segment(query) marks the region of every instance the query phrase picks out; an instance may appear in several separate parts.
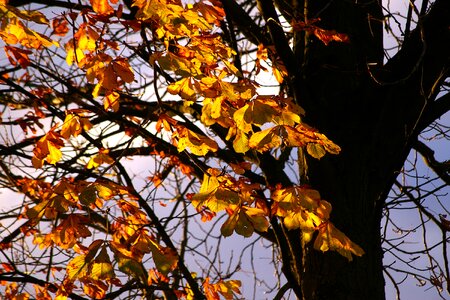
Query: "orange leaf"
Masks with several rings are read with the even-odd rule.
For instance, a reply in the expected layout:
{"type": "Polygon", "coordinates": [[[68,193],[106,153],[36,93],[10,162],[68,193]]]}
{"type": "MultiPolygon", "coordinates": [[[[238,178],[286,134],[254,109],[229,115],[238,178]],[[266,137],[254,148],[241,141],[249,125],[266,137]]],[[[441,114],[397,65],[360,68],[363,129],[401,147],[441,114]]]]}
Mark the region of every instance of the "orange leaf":
{"type": "Polygon", "coordinates": [[[133,82],[134,78],[134,75],[131,67],[126,59],[122,58],[118,58],[113,61],[112,62],[112,66],[114,71],[124,82],[129,83],[133,82]]]}
{"type": "Polygon", "coordinates": [[[106,15],[110,14],[114,12],[114,10],[110,5],[108,1],[109,0],[90,0],[91,4],[93,9],[97,14],[106,15]]]}
{"type": "Polygon", "coordinates": [[[65,118],[64,123],[61,130],[61,136],[67,139],[71,136],[77,137],[84,129],[86,131],[92,128],[92,125],[87,117],[83,117],[72,113],[68,113],[65,118]]]}
{"type": "Polygon", "coordinates": [[[60,134],[54,132],[55,127],[54,127],[36,143],[36,145],[33,151],[34,155],[32,162],[34,167],[38,168],[42,167],[43,161],[45,158],[49,164],[56,164],[62,157],[62,153],[59,149],[65,145],[60,134]]]}
{"type": "Polygon", "coordinates": [[[53,30],[52,34],[54,34],[60,36],[65,36],[68,32],[69,30],[68,25],[68,21],[63,17],[57,17],[52,20],[52,26],[53,30]]]}
{"type": "Polygon", "coordinates": [[[11,46],[5,46],[4,48],[7,56],[11,64],[15,66],[18,63],[22,68],[26,68],[30,63],[30,59],[29,59],[28,55],[32,53],[30,50],[26,50],[11,46]]]}
{"type": "Polygon", "coordinates": [[[349,38],[347,34],[338,33],[333,30],[327,30],[319,28],[316,27],[313,32],[316,37],[320,40],[326,45],[328,45],[331,41],[347,43],[351,40],[349,38]]]}

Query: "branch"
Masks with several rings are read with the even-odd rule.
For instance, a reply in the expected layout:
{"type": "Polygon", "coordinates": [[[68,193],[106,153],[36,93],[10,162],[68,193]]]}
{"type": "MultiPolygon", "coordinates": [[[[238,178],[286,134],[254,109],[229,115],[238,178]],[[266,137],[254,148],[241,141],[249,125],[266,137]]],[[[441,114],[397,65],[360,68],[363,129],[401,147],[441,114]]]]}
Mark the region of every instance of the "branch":
{"type": "Polygon", "coordinates": [[[173,250],[177,253],[178,259],[178,267],[183,275],[183,276],[188,283],[193,293],[195,299],[201,300],[206,299],[199,286],[196,280],[192,275],[188,268],[184,263],[183,257],[179,256],[177,249],[173,243],[171,238],[167,232],[166,232],[165,228],[154,211],[143,197],[134,188],[133,181],[128,175],[124,167],[119,163],[117,165],[120,171],[120,173],[124,178],[127,185],[133,193],[137,198],[139,204],[145,212],[150,219],[153,225],[156,229],[165,245],[173,250]]]}
{"type": "Polygon", "coordinates": [[[428,126],[441,117],[450,110],[450,93],[447,93],[434,101],[430,103],[419,125],[419,130],[422,131],[428,126]]]}
{"type": "Polygon", "coordinates": [[[259,7],[266,22],[271,38],[271,40],[276,50],[278,55],[281,59],[288,72],[291,76],[295,76],[297,72],[297,66],[298,66],[296,58],[290,46],[287,38],[282,27],[276,11],[272,1],[264,0],[258,0],[257,2],[259,7]]]}
{"type": "Polygon", "coordinates": [[[233,0],[222,0],[222,4],[227,15],[231,15],[233,20],[234,25],[236,25],[240,31],[244,35],[247,40],[256,45],[262,44],[266,45],[270,45],[269,38],[263,34],[264,30],[257,25],[249,15],[249,14],[245,12],[241,6],[233,0]]]}
{"type": "Polygon", "coordinates": [[[427,166],[431,168],[447,185],[450,185],[450,164],[447,162],[440,162],[435,159],[434,155],[434,151],[422,142],[417,140],[413,147],[417,152],[421,154],[427,166]]]}

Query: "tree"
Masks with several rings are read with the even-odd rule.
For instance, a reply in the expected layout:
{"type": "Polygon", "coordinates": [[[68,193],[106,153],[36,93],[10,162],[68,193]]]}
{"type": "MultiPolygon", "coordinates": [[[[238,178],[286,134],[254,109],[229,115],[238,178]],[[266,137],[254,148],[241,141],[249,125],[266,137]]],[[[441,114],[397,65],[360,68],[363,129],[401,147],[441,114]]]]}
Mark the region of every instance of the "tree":
{"type": "Polygon", "coordinates": [[[394,270],[410,274],[440,290],[449,287],[450,274],[447,253],[449,223],[444,204],[437,208],[428,203],[449,185],[449,161],[438,161],[424,136],[447,139],[448,127],[437,122],[449,109],[448,76],[450,45],[450,2],[441,0],[416,2],[410,1],[402,20],[388,4],[380,1],[234,1],[128,0],[52,1],[2,0],[0,6],[2,17],[0,32],[5,55],[1,69],[2,143],[0,147],[1,186],[24,195],[21,202],[0,214],[4,224],[0,245],[2,267],[0,277],[7,299],[26,299],[30,294],[39,299],[133,298],[141,296],[147,299],[233,299],[242,293],[237,277],[243,259],[234,265],[223,261],[235,259],[220,250],[225,237],[238,235],[250,238],[241,255],[258,240],[274,249],[273,267],[280,274],[275,298],[287,297],[288,291],[300,299],[385,299],[384,274],[395,282],[394,270]],[[442,239],[434,245],[427,244],[426,233],[422,251],[410,251],[389,237],[385,229],[396,224],[390,212],[409,205],[418,210],[417,229],[424,232],[433,225],[439,229],[442,239]],[[437,177],[420,177],[407,161],[413,148],[437,177]],[[383,265],[383,255],[402,253],[409,271],[383,265]],[[430,262],[424,276],[409,257],[426,256],[430,262]],[[397,39],[398,45],[391,51],[383,44],[383,27],[397,39]],[[147,165],[147,174],[135,174],[130,159],[147,165]],[[258,82],[270,76],[272,89],[267,93],[258,82]],[[416,185],[400,179],[399,174],[414,177],[416,185]],[[433,255],[436,248],[442,251],[442,261],[433,255]],[[401,35],[396,35],[392,23],[397,25],[401,35]]]}

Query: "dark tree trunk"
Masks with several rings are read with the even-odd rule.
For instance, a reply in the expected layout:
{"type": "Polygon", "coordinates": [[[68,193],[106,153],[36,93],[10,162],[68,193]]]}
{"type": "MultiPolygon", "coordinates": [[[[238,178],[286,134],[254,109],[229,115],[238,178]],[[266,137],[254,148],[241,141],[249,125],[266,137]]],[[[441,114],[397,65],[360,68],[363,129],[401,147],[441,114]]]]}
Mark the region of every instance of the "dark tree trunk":
{"type": "MultiPolygon", "coordinates": [[[[306,110],[306,122],[316,127],[342,147],[342,154],[332,157],[328,156],[319,161],[308,159],[308,182],[320,191],[323,198],[331,202],[333,209],[331,217],[334,224],[364,249],[365,255],[350,262],[335,253],[321,253],[308,246],[304,250],[300,279],[303,299],[353,299],[378,300],[385,299],[380,227],[384,202],[391,187],[422,125],[420,121],[427,104],[436,96],[432,90],[432,85],[442,70],[448,48],[440,49],[442,43],[434,31],[439,26],[446,27],[444,23],[435,24],[432,18],[441,19],[436,14],[448,13],[448,4],[442,4],[441,10],[424,22],[424,32],[415,31],[406,39],[401,52],[383,67],[382,7],[375,1],[309,1],[307,12],[309,18],[321,17],[320,26],[350,35],[350,44],[332,43],[326,46],[315,38],[306,37],[307,41],[299,43],[294,51],[302,61],[293,88],[299,102],[306,110]],[[433,58],[442,60],[438,63],[433,62],[433,58]],[[421,41],[425,33],[426,42],[421,41]]],[[[296,40],[301,42],[305,33],[298,33],[296,40]]]]}

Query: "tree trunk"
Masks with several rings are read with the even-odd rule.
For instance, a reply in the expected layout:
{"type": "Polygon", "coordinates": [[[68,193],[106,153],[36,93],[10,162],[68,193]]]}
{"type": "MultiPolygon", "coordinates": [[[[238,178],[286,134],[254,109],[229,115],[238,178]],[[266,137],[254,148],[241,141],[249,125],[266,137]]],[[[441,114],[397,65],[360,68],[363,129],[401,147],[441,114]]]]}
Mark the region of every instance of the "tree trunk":
{"type": "MultiPolygon", "coordinates": [[[[304,250],[301,276],[302,295],[303,299],[351,299],[380,300],[385,298],[380,230],[382,214],[382,204],[380,197],[391,174],[380,174],[379,170],[372,168],[383,162],[373,162],[380,157],[372,154],[380,149],[373,148],[376,143],[372,136],[374,125],[378,123],[380,108],[378,86],[373,80],[368,71],[369,66],[380,67],[383,60],[382,17],[381,7],[375,1],[359,1],[355,4],[348,1],[327,1],[327,5],[322,1],[309,1],[307,8],[308,18],[321,17],[320,26],[326,29],[332,29],[349,35],[350,43],[331,43],[327,46],[317,39],[308,38],[304,44],[301,74],[303,82],[297,85],[297,94],[302,95],[299,101],[306,111],[306,122],[316,127],[343,148],[342,153],[335,157],[328,156],[319,161],[308,160],[308,179],[310,184],[321,192],[322,198],[329,201],[333,207],[331,219],[336,226],[364,249],[365,255],[350,262],[345,258],[336,253],[321,253],[315,250],[309,244],[304,250]]],[[[295,53],[302,53],[297,48],[295,53]]]]}
{"type": "Polygon", "coordinates": [[[437,92],[433,89],[442,78],[450,48],[449,18],[450,6],[449,1],[440,1],[420,24],[420,30],[416,30],[407,36],[400,52],[383,66],[382,8],[377,1],[303,1],[307,18],[321,18],[320,27],[350,35],[350,44],[330,43],[327,47],[320,41],[302,33],[295,33],[296,47],[294,51],[302,64],[290,90],[307,112],[306,122],[318,128],[342,148],[341,155],[327,156],[320,161],[308,159],[308,182],[321,192],[322,198],[329,201],[333,207],[331,221],[351,239],[364,249],[365,255],[350,262],[336,253],[321,253],[312,249],[312,245],[308,245],[303,251],[300,279],[301,293],[296,294],[306,300],[319,299],[351,299],[378,300],[385,299],[380,226],[382,217],[382,210],[388,193],[419,133],[427,124],[422,122],[425,109],[435,99],[437,92]]]}

